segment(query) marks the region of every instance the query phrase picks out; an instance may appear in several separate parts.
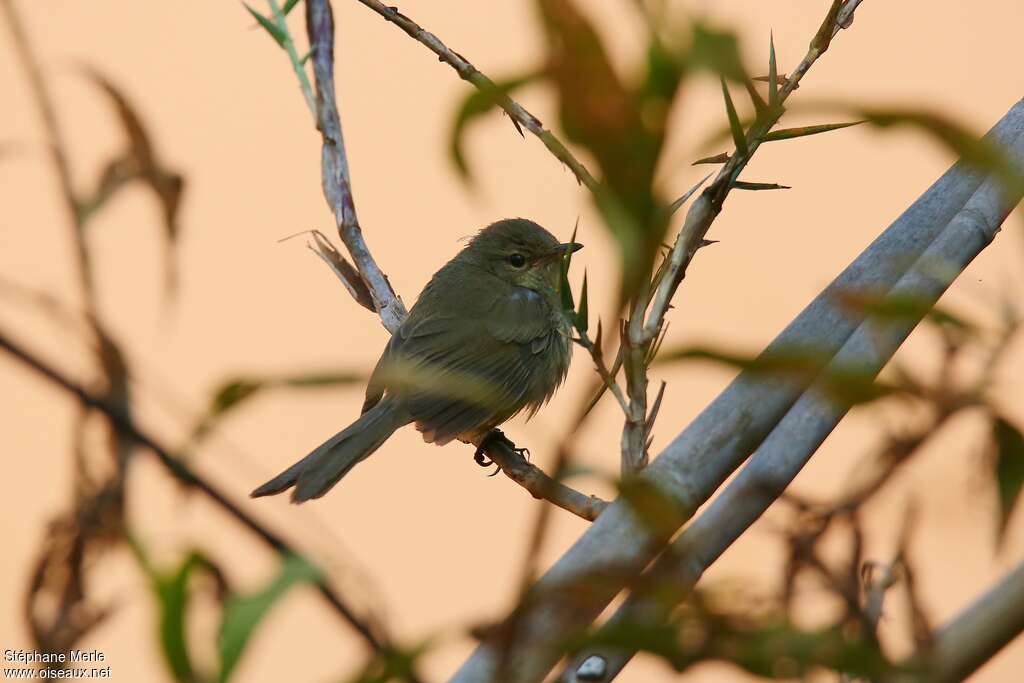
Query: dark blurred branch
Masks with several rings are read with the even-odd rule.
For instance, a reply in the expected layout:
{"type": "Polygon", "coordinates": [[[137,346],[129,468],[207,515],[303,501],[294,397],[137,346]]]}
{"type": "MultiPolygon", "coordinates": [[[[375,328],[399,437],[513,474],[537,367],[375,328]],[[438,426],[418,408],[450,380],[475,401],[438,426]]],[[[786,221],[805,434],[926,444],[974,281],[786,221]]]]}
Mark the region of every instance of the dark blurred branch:
{"type": "Polygon", "coordinates": [[[78,200],[74,189],[64,140],[54,106],[37,60],[31,48],[30,42],[12,0],[3,0],[0,4],[3,8],[15,48],[28,79],[46,134],[48,147],[54,169],[57,173],[61,194],[72,225],[72,243],[75,249],[75,274],[81,288],[87,318],[92,321],[95,317],[92,280],[89,274],[88,255],[83,234],[84,224],[78,200]]]}
{"type": "MultiPolygon", "coordinates": [[[[136,442],[150,451],[172,476],[186,486],[202,493],[253,533],[279,554],[301,556],[299,552],[280,537],[262,525],[240,508],[218,489],[194,472],[153,439],[136,427],[133,421],[121,410],[87,391],[30,352],[14,342],[0,330],[0,347],[14,357],[75,397],[82,406],[98,411],[106,416],[114,429],[124,437],[136,442]]],[[[324,599],[362,638],[374,651],[382,652],[387,649],[386,641],[377,637],[369,625],[357,615],[324,579],[317,579],[317,588],[324,599]]]]}
{"type": "Polygon", "coordinates": [[[571,170],[579,182],[593,192],[597,191],[598,183],[585,167],[554,134],[544,128],[542,122],[496,86],[493,81],[477,69],[463,56],[447,47],[437,36],[425,30],[395,7],[388,6],[378,0],[357,0],[396,26],[412,38],[432,51],[440,60],[453,68],[462,79],[467,81],[483,92],[490,94],[494,100],[518,126],[525,128],[538,138],[555,157],[571,170]]]}
{"type": "Polygon", "coordinates": [[[933,645],[929,650],[919,653],[906,662],[910,670],[919,672],[894,679],[901,682],[953,683],[969,677],[998,652],[1024,631],[1024,563],[1021,563],[956,617],[938,630],[933,645]]]}

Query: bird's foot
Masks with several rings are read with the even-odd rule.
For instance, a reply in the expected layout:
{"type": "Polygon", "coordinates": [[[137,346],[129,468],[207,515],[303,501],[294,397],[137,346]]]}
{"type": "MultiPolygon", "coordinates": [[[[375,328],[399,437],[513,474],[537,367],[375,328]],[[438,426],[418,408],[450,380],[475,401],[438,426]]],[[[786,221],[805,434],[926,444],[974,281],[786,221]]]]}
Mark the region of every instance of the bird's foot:
{"type": "Polygon", "coordinates": [[[497,444],[504,446],[511,450],[521,457],[528,461],[530,457],[530,449],[517,447],[500,429],[492,429],[480,442],[474,454],[474,459],[477,464],[482,467],[488,467],[493,464],[497,465],[496,470],[487,476],[494,476],[501,471],[500,466],[487,456],[486,449],[497,444]]]}

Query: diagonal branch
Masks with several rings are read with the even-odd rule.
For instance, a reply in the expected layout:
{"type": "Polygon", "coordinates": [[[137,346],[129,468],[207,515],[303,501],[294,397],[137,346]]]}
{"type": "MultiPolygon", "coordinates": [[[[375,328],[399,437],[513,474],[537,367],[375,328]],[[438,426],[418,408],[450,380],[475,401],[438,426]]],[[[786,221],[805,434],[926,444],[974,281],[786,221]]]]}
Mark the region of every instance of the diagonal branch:
{"type": "MultiPolygon", "coordinates": [[[[283,539],[265,527],[241,509],[221,491],[198,475],[147,434],[139,429],[123,411],[92,394],[21,346],[0,331],[0,348],[62,389],[75,397],[82,406],[104,414],[114,429],[124,437],[135,441],[151,452],[168,472],[185,486],[202,492],[218,506],[250,530],[266,544],[281,556],[293,555],[302,557],[300,553],[283,539]]],[[[328,604],[351,626],[374,651],[381,652],[387,650],[387,642],[376,635],[370,625],[361,618],[323,578],[319,578],[316,583],[319,591],[328,604]]]]}
{"type": "Polygon", "coordinates": [[[536,136],[555,157],[571,170],[578,182],[593,192],[597,191],[598,183],[585,167],[550,130],[545,129],[541,121],[496,86],[493,81],[477,69],[463,56],[447,47],[436,35],[427,31],[395,8],[388,6],[377,0],[358,0],[358,1],[401,29],[409,36],[429,49],[443,62],[452,67],[462,79],[467,81],[480,90],[491,95],[497,105],[501,107],[512,120],[536,136]]]}

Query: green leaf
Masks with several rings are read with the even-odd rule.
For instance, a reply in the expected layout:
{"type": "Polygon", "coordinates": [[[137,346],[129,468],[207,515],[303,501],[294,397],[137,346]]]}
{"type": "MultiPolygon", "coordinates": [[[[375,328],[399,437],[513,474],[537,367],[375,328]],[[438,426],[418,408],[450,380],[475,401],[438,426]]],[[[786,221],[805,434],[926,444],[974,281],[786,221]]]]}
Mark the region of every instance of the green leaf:
{"type": "Polygon", "coordinates": [[[234,595],[225,604],[219,639],[220,663],[219,681],[223,682],[229,679],[240,659],[255,629],[274,605],[296,584],[316,581],[320,575],[319,570],[297,556],[291,555],[284,560],[279,575],[262,590],[249,595],[234,595]]]}
{"type": "Polygon", "coordinates": [[[842,306],[862,314],[884,321],[919,321],[923,319],[939,327],[958,331],[968,335],[977,335],[977,327],[968,320],[949,311],[938,307],[929,299],[912,296],[897,296],[856,291],[837,292],[835,297],[842,306]]]}
{"type": "Polygon", "coordinates": [[[282,14],[286,16],[290,13],[293,8],[297,5],[300,0],[288,0],[285,4],[282,9],[282,14]]]}
{"type": "Polygon", "coordinates": [[[261,14],[245,3],[242,4],[257,21],[264,30],[266,30],[279,46],[283,48],[288,36],[269,19],[261,14]]]}
{"type": "Polygon", "coordinates": [[[1008,194],[1015,196],[1024,193],[1024,173],[1021,168],[1012,164],[1003,151],[993,143],[940,114],[922,110],[902,109],[871,109],[867,110],[851,107],[855,114],[877,127],[886,128],[901,126],[909,126],[926,132],[968,163],[983,171],[994,173],[1003,184],[1008,194]]]}
{"type": "Polygon", "coordinates": [[[588,284],[586,271],[584,271],[583,281],[580,293],[580,298],[579,307],[575,317],[575,324],[577,329],[582,333],[586,333],[589,325],[588,318],[589,313],[588,308],[588,284]]]}
{"type": "Polygon", "coordinates": [[[201,553],[194,551],[187,556],[176,571],[162,572],[153,567],[142,545],[129,536],[129,544],[140,566],[147,575],[158,604],[158,638],[163,656],[175,680],[184,683],[196,683],[205,679],[196,672],[188,648],[185,627],[188,604],[190,599],[189,582],[194,572],[201,569],[209,571],[223,588],[224,584],[221,572],[214,563],[201,553]]]}
{"type": "Polygon", "coordinates": [[[769,91],[769,106],[774,110],[779,104],[779,92],[777,72],[777,65],[775,48],[774,44],[773,33],[770,33],[770,44],[769,67],[768,83],[769,91]]]}
{"type": "Polygon", "coordinates": [[[831,354],[807,348],[794,348],[752,356],[701,346],[691,346],[667,350],[658,354],[655,362],[660,363],[699,360],[708,360],[732,366],[738,369],[782,381],[791,382],[796,386],[804,387],[815,381],[819,382],[819,388],[832,400],[842,406],[848,407],[877,400],[901,391],[901,387],[876,381],[874,372],[863,370],[856,366],[831,368],[824,372],[831,359],[831,354]]]}
{"type": "Polygon", "coordinates": [[[738,153],[745,156],[748,152],[747,143],[745,137],[745,133],[741,124],[726,83],[724,77],[720,79],[727,113],[730,130],[732,137],[738,153]]]}
{"type": "Polygon", "coordinates": [[[240,377],[225,382],[215,391],[207,412],[193,430],[188,441],[188,446],[193,446],[204,438],[227,413],[235,410],[261,392],[282,387],[300,389],[344,386],[360,382],[365,378],[361,373],[331,372],[314,372],[309,374],[277,377],[240,377]]]}
{"type": "Polygon", "coordinates": [[[720,31],[699,23],[694,26],[693,39],[688,61],[691,66],[708,70],[724,79],[740,83],[748,79],[743,65],[739,48],[739,42],[735,34],[725,31],[720,31]]]}
{"type": "Polygon", "coordinates": [[[746,181],[734,181],[732,185],[735,189],[755,191],[768,190],[791,189],[791,187],[774,183],[744,182],[746,181]]]}
{"type": "Polygon", "coordinates": [[[828,124],[824,124],[775,130],[768,133],[764,136],[764,142],[783,140],[813,135],[849,127],[865,123],[865,121],[858,121],[828,124]]]}
{"type": "Polygon", "coordinates": [[[993,441],[996,448],[995,475],[999,498],[999,519],[997,529],[997,541],[1000,546],[1004,539],[1008,522],[1020,497],[1021,491],[1024,486],[1024,436],[1018,428],[1004,418],[996,417],[993,422],[993,441]]]}
{"type": "MultiPolygon", "coordinates": [[[[456,114],[450,137],[449,152],[462,180],[470,180],[471,172],[464,148],[464,139],[468,126],[495,108],[500,100],[514,91],[538,79],[541,74],[535,70],[524,74],[509,77],[496,81],[493,88],[485,89],[474,89],[463,101],[456,114]]],[[[514,124],[521,134],[518,123],[513,120],[514,124]]]]}

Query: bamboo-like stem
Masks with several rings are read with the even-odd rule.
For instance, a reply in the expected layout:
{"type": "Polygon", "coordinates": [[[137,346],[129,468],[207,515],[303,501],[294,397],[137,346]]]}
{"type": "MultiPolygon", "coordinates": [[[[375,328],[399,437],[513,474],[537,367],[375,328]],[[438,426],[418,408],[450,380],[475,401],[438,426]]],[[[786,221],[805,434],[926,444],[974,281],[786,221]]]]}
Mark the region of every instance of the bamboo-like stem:
{"type": "MultiPolygon", "coordinates": [[[[660,597],[630,596],[611,619],[613,623],[640,618],[656,622],[689,593],[705,571],[777,499],[848,410],[829,393],[829,377],[854,368],[865,376],[874,376],[891,357],[918,321],[902,320],[885,324],[863,319],[843,343],[815,385],[806,391],[768,433],[744,469],[653,565],[646,575],[666,590],[660,597]]],[[[884,233],[778,337],[766,353],[799,345],[828,351],[827,335],[851,323],[849,315],[834,303],[843,292],[884,291],[899,300],[934,302],[969,262],[988,244],[1019,197],[1006,197],[1002,183],[992,176],[983,182],[981,175],[958,163],[938,181],[884,233]],[[888,279],[902,267],[907,270],[891,285],[888,279]]],[[[1007,156],[1024,168],[1024,102],[1017,103],[994,129],[989,139],[1007,152],[1007,156]]],[[[593,649],[583,653],[574,660],[577,667],[592,656],[602,659],[606,676],[594,681],[610,681],[626,665],[633,653],[615,649],[593,649]]],[[[717,404],[742,383],[743,374],[712,405],[717,404]]],[[[717,484],[691,503],[696,508],[717,488],[717,484]]],[[[696,451],[688,464],[699,465],[696,451]]],[[[614,503],[604,515],[610,518],[616,507],[614,503]]],[[[677,443],[696,425],[689,426],[677,443]]],[[[705,458],[722,454],[702,453],[705,458]]]]}

